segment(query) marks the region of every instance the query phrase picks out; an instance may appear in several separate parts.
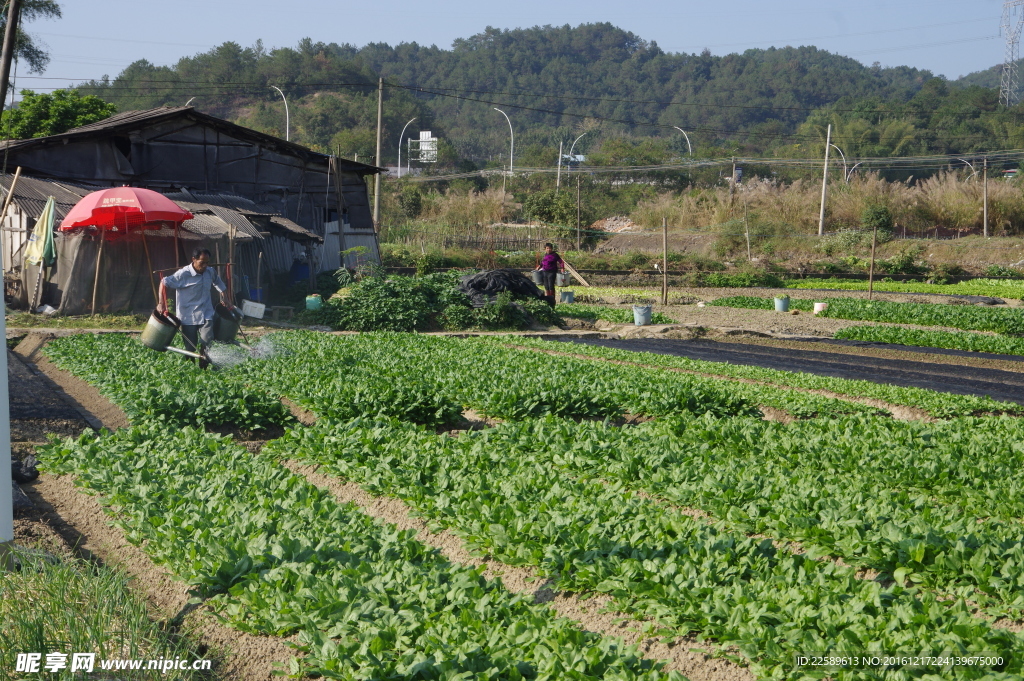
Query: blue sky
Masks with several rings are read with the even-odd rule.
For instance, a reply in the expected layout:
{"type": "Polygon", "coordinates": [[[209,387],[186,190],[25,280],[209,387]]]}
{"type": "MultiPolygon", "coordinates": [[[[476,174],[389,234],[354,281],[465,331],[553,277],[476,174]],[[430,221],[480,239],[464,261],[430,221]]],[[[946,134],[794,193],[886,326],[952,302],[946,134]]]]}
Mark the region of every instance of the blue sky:
{"type": "Polygon", "coordinates": [[[645,0],[629,2],[598,0],[517,0],[513,2],[446,0],[441,3],[384,0],[353,2],[238,0],[177,0],[171,3],[148,0],[95,0],[80,3],[62,2],[63,19],[35,21],[25,27],[49,46],[53,60],[41,79],[19,72],[17,87],[45,90],[108,74],[113,76],[137,59],[169,66],[182,56],[199,53],[230,39],[247,47],[262,38],[266,47],[294,46],[304,36],[318,41],[356,44],[413,42],[449,48],[453,40],[480,32],[487,26],[509,28],[607,21],[632,32],[670,52],[698,52],[707,47],[716,55],[770,46],[811,45],[854,58],[866,64],[910,65],[952,78],[1001,63],[1005,46],[999,34],[1002,0],[909,0],[897,4],[888,0],[863,0],[856,4],[834,0],[796,0],[784,3],[645,0]]]}

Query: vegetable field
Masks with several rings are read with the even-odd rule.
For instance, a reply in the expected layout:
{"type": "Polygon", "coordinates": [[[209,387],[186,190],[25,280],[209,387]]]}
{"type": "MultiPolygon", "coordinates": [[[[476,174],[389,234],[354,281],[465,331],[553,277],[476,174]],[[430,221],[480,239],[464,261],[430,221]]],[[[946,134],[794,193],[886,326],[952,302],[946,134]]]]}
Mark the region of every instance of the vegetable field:
{"type": "Polygon", "coordinates": [[[450,561],[415,536],[375,517],[373,508],[339,501],[283,464],[303,462],[336,481],[401,504],[436,532],[451,533],[471,554],[500,567],[523,570],[582,608],[601,602],[647,635],[697,648],[770,679],[1024,679],[1024,428],[1019,405],[929,391],[575,344],[500,337],[470,339],[390,333],[341,336],[283,331],[264,340],[275,352],[208,377],[178,359],[149,355],[131,338],[74,336],[49,344],[46,351],[59,366],[93,384],[128,413],[132,428],[52,442],[38,453],[48,473],[75,475],[78,484],[101,500],[114,523],[155,562],[181,579],[230,626],[241,632],[296,638],[290,675],[339,679],[683,679],[681,674],[606,631],[594,633],[471,566],[450,561]],[[983,656],[981,664],[796,665],[799,656],[983,656]],[[255,451],[207,430],[222,427],[287,429],[255,451]],[[867,399],[924,409],[932,420],[900,421],[867,399]],[[300,425],[280,403],[283,397],[317,416],[313,425],[300,425]],[[468,411],[489,419],[487,428],[466,428],[468,411]]]}

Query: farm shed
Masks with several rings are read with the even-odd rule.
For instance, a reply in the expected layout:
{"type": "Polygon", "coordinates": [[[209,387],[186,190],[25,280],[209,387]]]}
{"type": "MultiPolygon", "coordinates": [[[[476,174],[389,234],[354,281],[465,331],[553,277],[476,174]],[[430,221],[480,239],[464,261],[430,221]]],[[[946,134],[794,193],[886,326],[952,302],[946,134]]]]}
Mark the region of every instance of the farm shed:
{"type": "MultiPolygon", "coordinates": [[[[332,271],[341,265],[339,252],[361,246],[370,260],[380,260],[365,178],[381,170],[376,167],[315,152],[297,144],[196,111],[193,107],[163,107],[149,110],[121,112],[109,118],[56,135],[0,144],[5,156],[5,173],[21,167],[24,176],[95,188],[128,185],[146,188],[170,195],[188,191],[194,195],[228,195],[250,201],[267,218],[261,222],[265,263],[275,272],[287,271],[298,254],[308,250],[316,271],[332,271]],[[307,232],[317,236],[316,242],[291,237],[307,232]]],[[[215,201],[210,206],[225,207],[215,201]]],[[[346,264],[354,264],[351,255],[346,264]]]]}
{"type": "MultiPolygon", "coordinates": [[[[142,311],[154,308],[158,277],[153,271],[172,270],[188,262],[191,250],[198,245],[211,249],[215,262],[234,262],[232,290],[247,293],[246,282],[254,289],[261,276],[266,279],[272,257],[290,264],[293,253],[312,250],[323,242],[321,236],[273,212],[273,208],[236,195],[180,191],[166,195],[195,216],[176,230],[165,228],[106,235],[102,257],[98,259],[99,235],[85,230],[54,233],[57,260],[53,267],[40,274],[39,267],[23,264],[22,255],[28,238],[49,196],[55,197],[55,227],[81,198],[99,187],[20,176],[17,181],[9,210],[3,222],[4,238],[3,263],[8,276],[8,295],[20,308],[47,303],[64,314],[84,314],[92,311],[94,285],[96,290],[95,312],[142,311]]],[[[3,175],[0,182],[5,197],[14,176],[3,175]]]]}

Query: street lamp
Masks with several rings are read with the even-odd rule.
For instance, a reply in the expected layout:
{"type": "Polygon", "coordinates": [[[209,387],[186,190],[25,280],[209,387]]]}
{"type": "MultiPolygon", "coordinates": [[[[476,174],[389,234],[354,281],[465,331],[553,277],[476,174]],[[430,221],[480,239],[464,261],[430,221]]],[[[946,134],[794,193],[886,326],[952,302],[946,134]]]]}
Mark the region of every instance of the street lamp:
{"type": "Polygon", "coordinates": [[[962,161],[970,167],[973,172],[965,181],[969,180],[976,175],[978,171],[974,167],[970,162],[962,158],[958,158],[958,160],[962,161]]]}
{"type": "Polygon", "coordinates": [[[840,153],[844,167],[844,177],[848,183],[849,181],[849,177],[847,171],[847,164],[844,153],[842,151],[839,147],[833,144],[829,143],[829,147],[830,146],[835,149],[840,153]]]}
{"type": "Polygon", "coordinates": [[[683,129],[677,126],[671,126],[675,129],[679,130],[684,136],[687,142],[689,154],[692,158],[692,147],[689,140],[688,136],[683,129]]]}
{"type": "Polygon", "coordinates": [[[286,114],[286,141],[290,141],[290,117],[289,113],[288,104],[284,94],[281,89],[276,86],[271,86],[275,91],[276,89],[281,96],[284,103],[286,114]]]}
{"type": "Polygon", "coordinates": [[[569,152],[570,159],[573,159],[573,152],[575,144],[584,136],[591,131],[586,131],[575,139],[572,144],[570,148],[570,154],[569,152]]]}
{"type": "Polygon", "coordinates": [[[403,140],[405,131],[412,122],[416,120],[415,117],[407,122],[403,128],[399,138],[398,151],[398,162],[397,177],[400,178],[401,176],[401,144],[403,140]]]}
{"type": "MultiPolygon", "coordinates": [[[[510,152],[509,175],[512,175],[513,165],[514,143],[514,132],[509,118],[506,113],[496,107],[492,107],[497,111],[501,113],[507,119],[510,129],[510,152]]],[[[504,195],[506,183],[503,178],[503,195],[504,195]]]]}

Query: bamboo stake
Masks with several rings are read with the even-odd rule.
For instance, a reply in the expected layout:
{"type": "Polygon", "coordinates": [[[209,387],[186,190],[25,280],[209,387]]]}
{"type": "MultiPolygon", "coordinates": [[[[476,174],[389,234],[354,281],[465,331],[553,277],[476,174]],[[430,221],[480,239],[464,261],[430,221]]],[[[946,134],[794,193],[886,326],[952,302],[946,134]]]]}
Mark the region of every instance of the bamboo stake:
{"type": "Polygon", "coordinates": [[[667,266],[668,240],[667,219],[663,217],[662,233],[663,239],[663,250],[662,267],[663,271],[662,292],[662,305],[668,305],[668,281],[667,266]]]}
{"type": "MultiPolygon", "coordinates": [[[[19,165],[16,169],[11,186],[8,192],[0,212],[0,224],[5,220],[9,206],[13,198],[15,189],[22,170],[19,165]]],[[[10,266],[12,269],[14,265],[13,261],[15,252],[12,235],[10,242],[10,256],[9,260],[10,266]]],[[[2,251],[0,251],[0,256],[2,256],[2,251]]],[[[21,245],[24,245],[24,240],[21,245]]],[[[0,263],[1,268],[3,263],[0,263]]]]}
{"type": "Polygon", "coordinates": [[[13,198],[14,192],[21,173],[22,168],[19,165],[16,170],[12,183],[4,202],[2,210],[0,210],[0,220],[2,220],[6,215],[9,206],[13,198]]]}
{"type": "Polygon", "coordinates": [[[100,243],[97,254],[91,303],[91,315],[95,315],[96,300],[103,247],[105,242],[105,231],[101,227],[100,234],[100,243]]]}
{"type": "Polygon", "coordinates": [[[145,230],[142,230],[142,241],[144,248],[148,271],[148,277],[154,299],[154,307],[159,304],[159,300],[156,285],[153,276],[153,270],[150,253],[148,247],[148,242],[145,236],[145,230]]]}
{"type": "Polygon", "coordinates": [[[872,244],[869,271],[869,287],[868,291],[869,295],[867,299],[872,300],[873,296],[873,279],[875,259],[875,254],[877,239],[877,220],[873,227],[872,244]]]}

